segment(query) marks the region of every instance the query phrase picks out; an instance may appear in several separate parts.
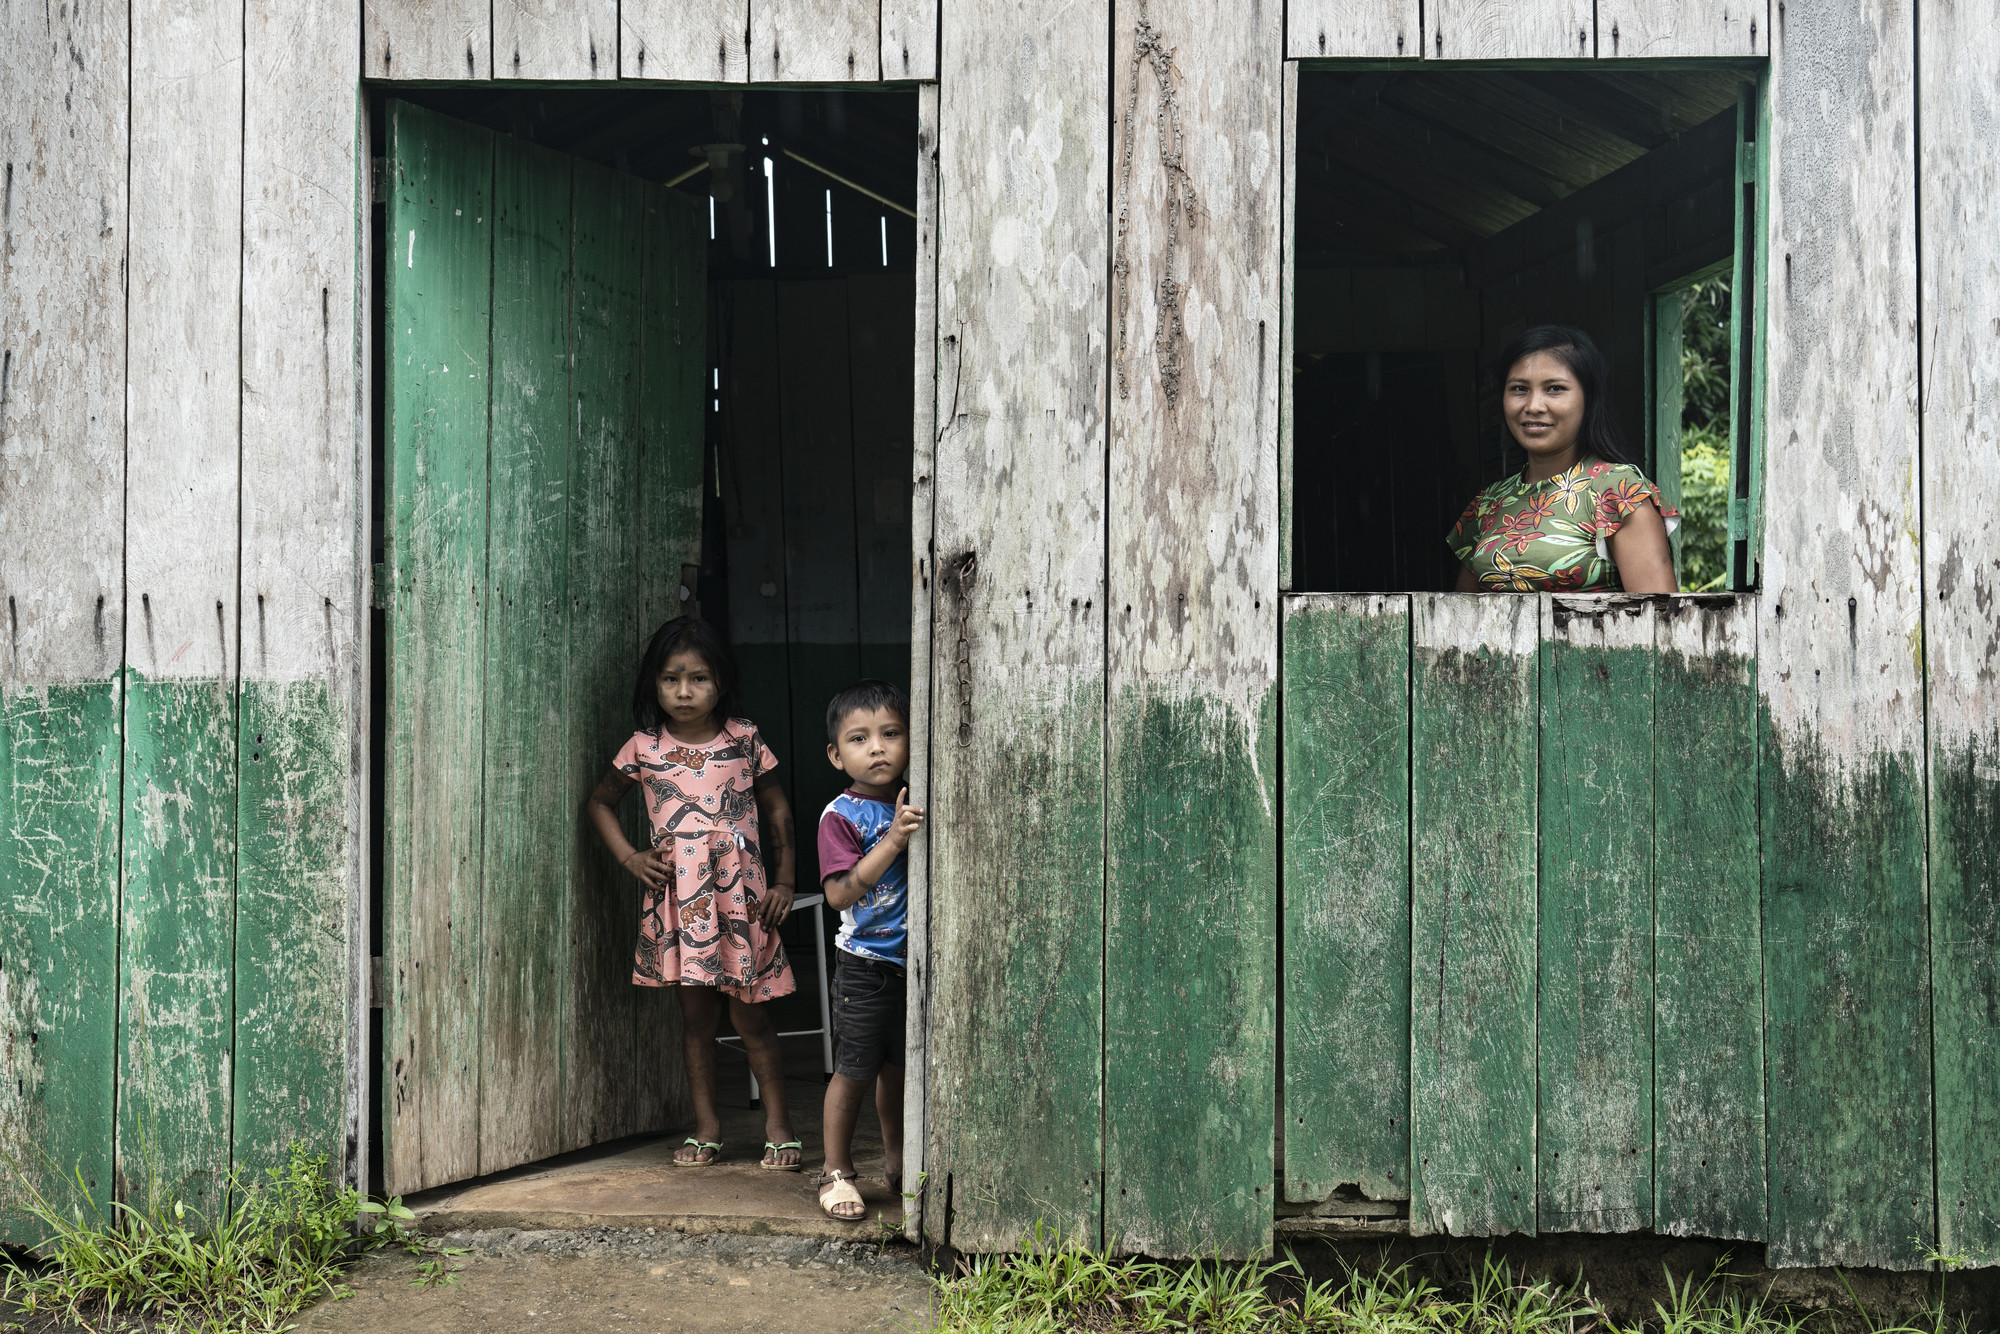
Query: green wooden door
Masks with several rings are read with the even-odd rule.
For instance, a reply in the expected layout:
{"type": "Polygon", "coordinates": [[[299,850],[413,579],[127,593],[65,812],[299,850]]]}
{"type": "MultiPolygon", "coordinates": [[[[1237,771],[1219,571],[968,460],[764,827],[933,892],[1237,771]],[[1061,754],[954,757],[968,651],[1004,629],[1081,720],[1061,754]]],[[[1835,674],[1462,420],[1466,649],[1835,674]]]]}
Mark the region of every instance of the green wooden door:
{"type": "Polygon", "coordinates": [[[384,299],[387,553],[378,594],[388,611],[388,698],[383,897],[386,998],[382,1125],[387,1188],[401,1192],[456,1180],[667,1124],[683,1110],[676,1011],[628,984],[638,887],[611,867],[576,811],[629,728],[629,685],[645,637],[678,607],[681,565],[699,560],[706,244],[697,200],[401,102],[391,102],[384,299]]]}

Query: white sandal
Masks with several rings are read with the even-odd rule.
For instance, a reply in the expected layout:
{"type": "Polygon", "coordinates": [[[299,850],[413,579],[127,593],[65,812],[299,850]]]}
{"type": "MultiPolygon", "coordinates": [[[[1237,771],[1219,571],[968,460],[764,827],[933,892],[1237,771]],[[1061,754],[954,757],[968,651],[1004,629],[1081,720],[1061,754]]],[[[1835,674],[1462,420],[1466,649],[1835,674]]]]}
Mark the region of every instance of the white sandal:
{"type": "Polygon", "coordinates": [[[851,1215],[834,1213],[834,1205],[863,1205],[863,1197],[852,1183],[857,1178],[855,1173],[832,1170],[821,1174],[818,1180],[820,1206],[827,1216],[841,1222],[855,1223],[865,1218],[865,1210],[851,1215]]]}

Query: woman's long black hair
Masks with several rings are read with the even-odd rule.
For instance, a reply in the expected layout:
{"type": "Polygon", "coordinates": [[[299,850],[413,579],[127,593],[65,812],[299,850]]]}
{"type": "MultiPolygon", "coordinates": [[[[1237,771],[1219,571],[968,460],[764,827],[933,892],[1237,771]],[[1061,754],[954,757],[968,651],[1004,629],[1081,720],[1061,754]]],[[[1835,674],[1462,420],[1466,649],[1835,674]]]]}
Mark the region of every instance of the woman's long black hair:
{"type": "MultiPolygon", "coordinates": [[[[1581,328],[1564,325],[1537,325],[1524,330],[1506,345],[1496,365],[1503,388],[1511,369],[1523,358],[1545,352],[1561,360],[1576,379],[1584,398],[1584,411],[1578,437],[1579,455],[1643,468],[1643,461],[1633,455],[1618,429],[1611,404],[1609,363],[1591,336],[1581,328]]],[[[1519,447],[1509,436],[1510,447],[1519,447]]]]}
{"type": "Polygon", "coordinates": [[[658,701],[657,678],[669,658],[684,649],[696,653],[708,666],[718,688],[717,722],[725,722],[737,714],[740,677],[729,643],[715,627],[694,616],[680,616],[665,623],[654,633],[642,656],[632,698],[634,724],[639,730],[657,732],[668,721],[658,701]]]}

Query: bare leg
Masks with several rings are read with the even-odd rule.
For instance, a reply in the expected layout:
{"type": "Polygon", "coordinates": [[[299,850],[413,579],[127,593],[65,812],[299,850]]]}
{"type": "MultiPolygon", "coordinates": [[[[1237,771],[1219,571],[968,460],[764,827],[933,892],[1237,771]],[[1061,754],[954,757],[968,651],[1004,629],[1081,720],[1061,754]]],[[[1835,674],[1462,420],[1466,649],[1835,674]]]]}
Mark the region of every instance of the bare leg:
{"type": "Polygon", "coordinates": [[[904,1068],[900,1066],[884,1066],[876,1082],[875,1097],[884,1149],[884,1176],[891,1191],[900,1195],[902,1191],[904,1108],[904,1068]]]}
{"type": "MultiPolygon", "coordinates": [[[[855,1175],[852,1157],[852,1143],[859,1112],[870,1087],[870,1082],[835,1073],[829,1082],[823,1106],[823,1132],[825,1155],[825,1170],[829,1173],[837,1171],[850,1178],[855,1175]]],[[[864,1206],[857,1204],[834,1206],[840,1217],[859,1218],[865,1211],[864,1206]]]]}
{"type": "MultiPolygon", "coordinates": [[[[781,1045],[764,1005],[743,1002],[732,996],[730,1000],[731,1019],[737,1033],[742,1037],[751,1068],[758,1082],[765,1108],[767,1140],[773,1144],[785,1144],[795,1138],[789,1119],[781,1045]]],[[[764,1161],[774,1166],[797,1166],[802,1160],[800,1149],[787,1148],[766,1153],[764,1161]]]]}
{"type": "MultiPolygon", "coordinates": [[[[695,1116],[694,1138],[705,1143],[719,1140],[721,1128],[715,1102],[716,1064],[716,1039],[722,1008],[721,995],[711,987],[683,984],[677,986],[684,1024],[684,1055],[695,1116]]],[[[676,1163],[693,1163],[710,1150],[700,1150],[692,1145],[683,1145],[675,1154],[676,1163]]]]}

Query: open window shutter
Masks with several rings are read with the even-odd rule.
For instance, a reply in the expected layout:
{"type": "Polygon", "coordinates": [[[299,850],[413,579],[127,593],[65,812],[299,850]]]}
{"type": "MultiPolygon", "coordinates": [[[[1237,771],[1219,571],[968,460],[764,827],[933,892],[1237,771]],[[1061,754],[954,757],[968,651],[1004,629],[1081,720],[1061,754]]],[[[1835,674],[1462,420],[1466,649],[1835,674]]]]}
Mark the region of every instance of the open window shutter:
{"type": "MultiPolygon", "coordinates": [[[[1647,468],[1669,506],[1679,511],[1682,506],[1681,481],[1681,433],[1684,399],[1682,372],[1684,293],[1676,290],[1650,297],[1646,328],[1647,358],[1647,401],[1652,412],[1647,424],[1647,468]]],[[[1669,537],[1677,581],[1681,573],[1681,538],[1678,529],[1669,537]]]]}
{"type": "Polygon", "coordinates": [[[1739,93],[1736,173],[1735,246],[1731,285],[1731,368],[1731,498],[1729,507],[1728,586],[1735,591],[1754,587],[1758,579],[1757,564],[1762,532],[1763,292],[1765,262],[1764,221],[1765,136],[1762,131],[1762,98],[1757,84],[1744,83],[1739,93]]]}
{"type": "Polygon", "coordinates": [[[384,807],[384,1158],[387,1189],[404,1193],[664,1125],[685,1097],[674,1017],[628,984],[639,897],[578,823],[577,808],[627,732],[630,679],[646,634],[680,607],[683,565],[699,562],[706,242],[696,199],[401,102],[390,102],[385,214],[384,367],[388,704],[384,807]]]}

